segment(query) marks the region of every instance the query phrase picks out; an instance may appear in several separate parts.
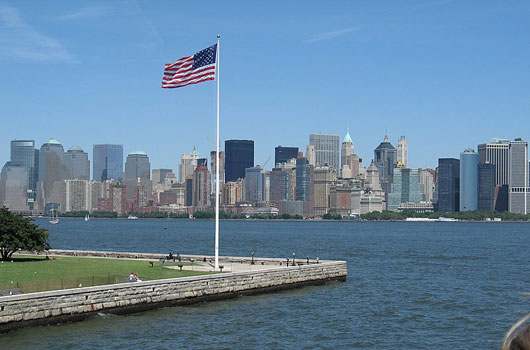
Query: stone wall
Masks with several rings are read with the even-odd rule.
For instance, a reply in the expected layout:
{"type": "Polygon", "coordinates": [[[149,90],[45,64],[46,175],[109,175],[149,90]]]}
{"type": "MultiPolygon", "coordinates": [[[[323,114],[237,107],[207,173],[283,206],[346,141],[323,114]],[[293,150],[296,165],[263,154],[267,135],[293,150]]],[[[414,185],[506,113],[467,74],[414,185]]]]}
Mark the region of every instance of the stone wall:
{"type": "MultiPolygon", "coordinates": [[[[346,261],[324,261],[317,264],[302,265],[285,267],[273,266],[269,269],[253,271],[198,276],[90,287],[8,296],[0,297],[0,333],[22,327],[80,320],[98,312],[124,314],[173,305],[182,305],[205,301],[232,298],[240,295],[261,293],[299,287],[304,285],[321,284],[330,281],[345,281],[347,273],[346,261]]],[[[278,266],[282,259],[266,259],[271,265],[275,261],[278,266]]],[[[233,258],[237,261],[249,258],[233,258]]]]}

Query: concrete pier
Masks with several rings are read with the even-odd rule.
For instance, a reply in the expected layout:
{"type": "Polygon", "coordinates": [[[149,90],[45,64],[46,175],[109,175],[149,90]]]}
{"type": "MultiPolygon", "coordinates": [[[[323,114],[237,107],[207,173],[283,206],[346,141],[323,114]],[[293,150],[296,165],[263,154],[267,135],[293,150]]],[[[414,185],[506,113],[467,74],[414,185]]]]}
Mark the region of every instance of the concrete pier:
{"type": "MultiPolygon", "coordinates": [[[[306,285],[317,285],[332,281],[346,281],[347,266],[345,261],[315,260],[298,259],[293,266],[292,258],[287,266],[287,259],[236,257],[220,257],[220,263],[228,273],[127,283],[33,293],[0,297],[0,333],[19,328],[36,325],[54,324],[62,322],[82,320],[98,312],[125,314],[174,305],[183,305],[206,301],[220,300],[245,295],[264,293],[299,287],[306,285]]],[[[52,250],[49,255],[66,256],[103,257],[110,258],[157,260],[166,256],[161,254],[86,251],[52,250]]],[[[200,263],[201,268],[205,270],[212,269],[210,263],[212,256],[180,255],[184,261],[193,260],[200,263]]]]}

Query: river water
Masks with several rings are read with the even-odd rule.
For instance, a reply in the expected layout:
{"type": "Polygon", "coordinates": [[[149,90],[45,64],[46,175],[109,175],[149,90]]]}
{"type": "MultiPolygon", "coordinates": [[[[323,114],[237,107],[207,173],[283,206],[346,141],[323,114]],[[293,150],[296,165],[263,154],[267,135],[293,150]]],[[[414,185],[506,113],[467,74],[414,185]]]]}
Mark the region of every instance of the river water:
{"type": "MultiPolygon", "coordinates": [[[[509,327],[530,310],[530,297],[523,294],[530,291],[529,259],[530,225],[523,223],[431,223],[375,222],[221,221],[221,255],[249,256],[252,251],[260,257],[291,257],[294,251],[297,258],[341,259],[348,261],[348,279],[346,283],[337,282],[294,290],[182,307],[173,307],[125,316],[102,314],[83,322],[24,329],[0,336],[0,348],[15,349],[351,349],[498,349],[503,336],[509,327]]],[[[59,225],[50,225],[45,219],[36,221],[51,231],[50,240],[53,248],[195,254],[214,254],[213,221],[189,220],[98,220],[62,219],[59,225]]]]}

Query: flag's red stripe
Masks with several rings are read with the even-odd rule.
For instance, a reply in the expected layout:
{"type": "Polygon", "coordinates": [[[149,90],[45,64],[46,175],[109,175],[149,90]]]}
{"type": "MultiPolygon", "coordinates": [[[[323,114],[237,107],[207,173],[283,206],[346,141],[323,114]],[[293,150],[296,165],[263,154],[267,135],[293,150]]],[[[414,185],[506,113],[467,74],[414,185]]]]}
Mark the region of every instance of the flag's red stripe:
{"type": "Polygon", "coordinates": [[[182,65],[173,67],[173,68],[163,70],[166,72],[176,72],[183,69],[191,68],[193,65],[193,61],[190,61],[190,62],[183,64],[182,65]]]}

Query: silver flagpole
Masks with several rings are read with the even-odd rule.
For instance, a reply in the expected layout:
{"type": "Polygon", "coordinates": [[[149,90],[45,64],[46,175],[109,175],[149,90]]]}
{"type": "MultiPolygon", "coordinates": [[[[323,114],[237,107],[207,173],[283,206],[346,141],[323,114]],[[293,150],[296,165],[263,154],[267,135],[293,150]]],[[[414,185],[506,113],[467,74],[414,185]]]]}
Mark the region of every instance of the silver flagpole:
{"type": "Polygon", "coordinates": [[[217,45],[216,60],[217,74],[216,78],[217,82],[217,118],[216,141],[216,195],[215,226],[215,270],[219,270],[219,195],[220,191],[219,188],[220,183],[219,164],[220,159],[219,152],[220,154],[219,135],[219,128],[220,124],[219,119],[219,65],[220,59],[219,55],[220,35],[217,35],[217,45]]]}

